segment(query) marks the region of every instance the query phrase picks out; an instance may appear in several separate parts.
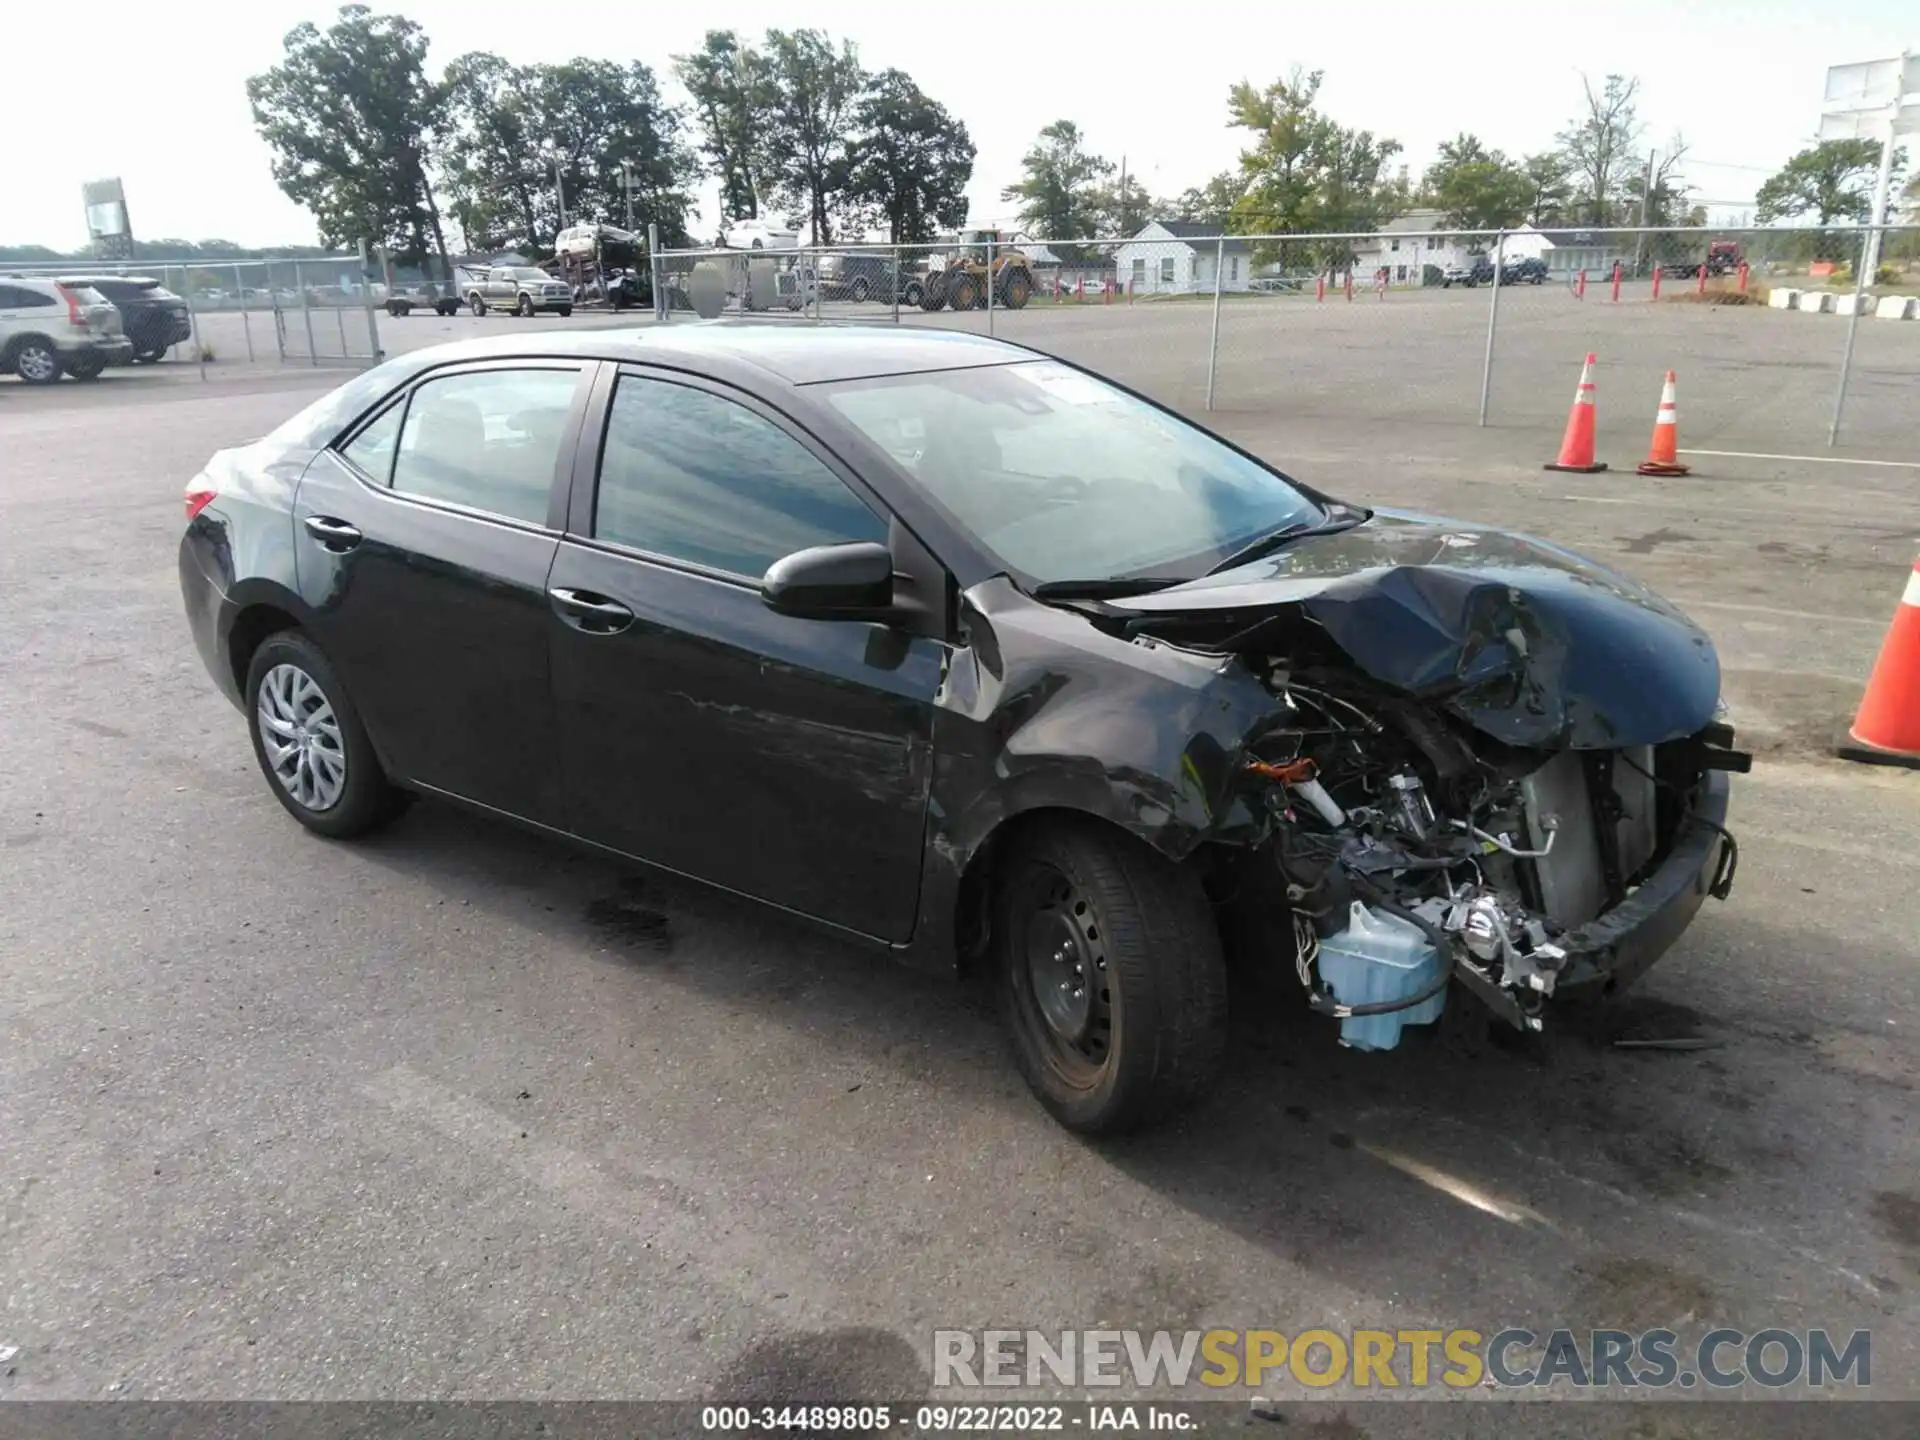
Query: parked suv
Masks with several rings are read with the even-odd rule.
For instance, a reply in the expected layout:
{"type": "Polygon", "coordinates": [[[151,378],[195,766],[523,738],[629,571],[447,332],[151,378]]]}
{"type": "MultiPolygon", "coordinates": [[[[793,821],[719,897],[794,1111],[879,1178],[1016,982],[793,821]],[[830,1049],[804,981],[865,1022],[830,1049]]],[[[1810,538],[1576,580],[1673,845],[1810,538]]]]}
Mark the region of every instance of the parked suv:
{"type": "Polygon", "coordinates": [[[95,379],[110,365],[127,364],[132,358],[133,346],[124,334],[118,310],[98,291],[42,277],[0,276],[0,374],[13,373],[30,384],[50,384],[66,372],[78,379],[95,379]]]}
{"type": "Polygon", "coordinates": [[[64,276],[59,284],[96,291],[118,310],[124,334],[132,346],[132,359],[143,362],[158,362],[172,345],[191,340],[192,330],[186,301],[151,276],[64,276]]]}
{"type": "Polygon", "coordinates": [[[505,309],[522,316],[530,316],[540,311],[550,311],[566,317],[573,312],[573,293],[571,287],[538,268],[529,266],[496,266],[471,272],[464,291],[466,302],[473,316],[485,316],[491,308],[505,309]]]}
{"type": "Polygon", "coordinates": [[[822,297],[829,299],[846,299],[862,303],[870,298],[888,299],[893,266],[892,256],[885,254],[853,253],[830,253],[821,256],[818,263],[818,273],[822,297]]]}

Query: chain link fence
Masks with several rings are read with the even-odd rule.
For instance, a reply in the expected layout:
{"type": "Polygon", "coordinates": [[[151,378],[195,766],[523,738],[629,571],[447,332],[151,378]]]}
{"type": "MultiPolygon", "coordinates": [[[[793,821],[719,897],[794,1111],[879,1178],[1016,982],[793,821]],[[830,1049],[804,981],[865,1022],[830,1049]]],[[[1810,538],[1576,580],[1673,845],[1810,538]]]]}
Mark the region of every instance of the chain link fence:
{"type": "Polygon", "coordinates": [[[95,292],[116,308],[122,330],[133,343],[134,364],[233,368],[245,366],[365,367],[381,358],[380,319],[392,297],[356,256],[292,259],[270,258],[100,261],[74,260],[0,265],[0,281],[9,275],[56,281],[95,292]]]}
{"type": "Polygon", "coordinates": [[[980,231],[922,247],[855,244],[762,252],[712,249],[656,252],[659,319],[748,314],[796,323],[876,320],[988,333],[1087,364],[1178,408],[1367,422],[1522,427],[1557,433],[1586,354],[1597,354],[1604,422],[1621,432],[1651,427],[1665,371],[1679,374],[1686,446],[1734,451],[1804,453],[1836,446],[1889,459],[1920,462],[1920,226],[1826,229],[1627,228],[1473,233],[1392,225],[1380,233],[1238,236],[1191,224],[1161,221],[1129,239],[1031,241],[980,231]]]}

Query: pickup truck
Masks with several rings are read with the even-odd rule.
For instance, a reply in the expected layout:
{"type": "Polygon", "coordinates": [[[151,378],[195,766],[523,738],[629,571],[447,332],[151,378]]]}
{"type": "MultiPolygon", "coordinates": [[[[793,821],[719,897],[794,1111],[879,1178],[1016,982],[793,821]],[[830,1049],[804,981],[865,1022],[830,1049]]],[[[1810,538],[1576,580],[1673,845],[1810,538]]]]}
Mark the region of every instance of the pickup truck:
{"type": "Polygon", "coordinates": [[[525,317],[545,310],[567,317],[573,310],[573,294],[570,286],[535,267],[496,266],[468,271],[464,291],[465,303],[475,317],[485,316],[492,308],[504,309],[525,317]]]}

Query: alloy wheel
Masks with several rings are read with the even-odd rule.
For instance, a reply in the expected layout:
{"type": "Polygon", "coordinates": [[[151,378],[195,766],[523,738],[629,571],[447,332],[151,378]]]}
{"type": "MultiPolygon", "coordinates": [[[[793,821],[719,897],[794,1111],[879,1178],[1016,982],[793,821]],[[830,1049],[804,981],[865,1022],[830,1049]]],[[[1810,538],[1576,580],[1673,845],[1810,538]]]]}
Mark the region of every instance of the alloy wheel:
{"type": "Polygon", "coordinates": [[[340,724],[330,700],[315,679],[296,664],[284,663],[273,666],[262,678],[257,697],[257,717],[261,741],[272,776],[290,798],[307,810],[327,811],[340,801],[347,780],[347,761],[340,724]]]}
{"type": "Polygon", "coordinates": [[[50,348],[39,344],[29,344],[18,352],[15,359],[15,367],[21,378],[31,383],[47,383],[57,378],[59,367],[58,358],[50,348]]]}

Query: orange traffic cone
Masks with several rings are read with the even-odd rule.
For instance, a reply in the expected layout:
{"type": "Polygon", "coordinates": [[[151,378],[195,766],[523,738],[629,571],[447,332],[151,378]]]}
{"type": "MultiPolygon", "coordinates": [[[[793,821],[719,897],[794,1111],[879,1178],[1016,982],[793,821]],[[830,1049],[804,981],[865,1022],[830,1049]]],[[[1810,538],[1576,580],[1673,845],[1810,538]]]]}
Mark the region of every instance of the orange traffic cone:
{"type": "Polygon", "coordinates": [[[1688,467],[1677,462],[1677,413],[1675,372],[1670,369],[1666,374],[1651,441],[1648,459],[1637,467],[1637,473],[1644,476],[1683,476],[1689,473],[1688,467]]]}
{"type": "Polygon", "coordinates": [[[1870,763],[1920,767],[1920,560],[1916,561],[1880,652],[1855,719],[1847,736],[1834,748],[1840,757],[1870,763]]]}
{"type": "Polygon", "coordinates": [[[1595,461],[1595,442],[1596,416],[1592,374],[1597,358],[1594,353],[1587,353],[1575,398],[1571,408],[1557,461],[1544,465],[1545,470],[1590,473],[1606,470],[1607,465],[1595,461]]]}

